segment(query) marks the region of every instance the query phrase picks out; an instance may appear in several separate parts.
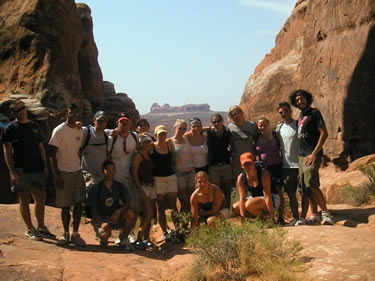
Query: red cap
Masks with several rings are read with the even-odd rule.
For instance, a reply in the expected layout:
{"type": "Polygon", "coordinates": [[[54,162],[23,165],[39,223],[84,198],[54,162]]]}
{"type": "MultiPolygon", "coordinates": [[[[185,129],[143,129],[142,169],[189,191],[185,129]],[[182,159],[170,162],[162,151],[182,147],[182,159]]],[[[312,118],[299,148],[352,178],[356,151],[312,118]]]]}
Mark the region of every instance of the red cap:
{"type": "Polygon", "coordinates": [[[118,123],[124,120],[129,121],[129,118],[125,117],[121,117],[117,120],[117,124],[118,123]]]}
{"type": "Polygon", "coordinates": [[[248,152],[246,152],[242,154],[241,153],[240,160],[241,165],[243,165],[248,162],[249,162],[253,163],[254,161],[254,159],[252,153],[248,152]]]}

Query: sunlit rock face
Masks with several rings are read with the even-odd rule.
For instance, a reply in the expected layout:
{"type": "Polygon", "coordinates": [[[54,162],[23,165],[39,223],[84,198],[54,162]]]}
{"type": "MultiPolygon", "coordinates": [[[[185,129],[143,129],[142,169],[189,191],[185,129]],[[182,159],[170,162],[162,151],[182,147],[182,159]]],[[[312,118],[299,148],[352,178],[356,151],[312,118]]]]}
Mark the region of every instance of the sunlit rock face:
{"type": "MultiPolygon", "coordinates": [[[[274,126],[280,118],[277,114],[277,106],[280,101],[288,100],[289,94],[296,89],[304,89],[312,93],[315,99],[313,106],[320,109],[326,121],[329,137],[324,147],[326,156],[336,164],[345,167],[347,162],[375,152],[375,127],[370,125],[375,116],[375,82],[375,27],[375,4],[373,0],[333,1],[317,1],[299,0],[276,38],[275,46],[257,67],[246,84],[241,99],[241,104],[250,119],[256,120],[260,115],[267,115],[274,126]]],[[[299,110],[294,109],[294,117],[298,118],[299,110]]]]}

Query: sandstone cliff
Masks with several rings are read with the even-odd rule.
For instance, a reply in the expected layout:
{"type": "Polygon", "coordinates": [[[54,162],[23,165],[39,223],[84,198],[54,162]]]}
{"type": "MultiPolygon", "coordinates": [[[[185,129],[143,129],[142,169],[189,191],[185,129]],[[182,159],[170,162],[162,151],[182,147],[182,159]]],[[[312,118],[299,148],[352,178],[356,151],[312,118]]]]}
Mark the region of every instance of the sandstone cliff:
{"type": "MultiPolygon", "coordinates": [[[[299,0],[290,16],[277,36],[275,46],[257,67],[245,86],[241,101],[241,105],[247,113],[250,119],[255,119],[262,115],[267,115],[274,125],[279,119],[277,112],[277,105],[280,101],[287,100],[291,92],[299,88],[305,89],[312,93],[315,99],[313,106],[320,109],[325,119],[329,134],[329,138],[324,148],[327,156],[335,163],[345,168],[348,160],[353,160],[365,155],[375,153],[375,127],[370,125],[369,121],[374,119],[375,86],[373,82],[375,77],[375,0],[365,0],[341,1],[338,0],[319,1],[299,0]]],[[[293,116],[298,117],[299,111],[295,108],[293,116]]]]}

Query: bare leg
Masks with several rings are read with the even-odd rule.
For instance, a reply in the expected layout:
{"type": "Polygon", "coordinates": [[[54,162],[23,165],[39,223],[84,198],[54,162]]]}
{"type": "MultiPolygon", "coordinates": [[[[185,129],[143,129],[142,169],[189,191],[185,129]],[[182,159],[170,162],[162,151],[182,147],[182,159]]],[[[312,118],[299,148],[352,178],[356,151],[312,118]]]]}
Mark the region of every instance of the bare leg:
{"type": "Polygon", "coordinates": [[[18,192],[19,202],[19,208],[21,216],[23,219],[28,229],[30,229],[34,228],[31,218],[29,205],[30,203],[31,196],[30,192],[18,192]]]}
{"type": "Polygon", "coordinates": [[[37,220],[38,226],[39,227],[45,227],[45,220],[44,222],[45,214],[45,202],[46,196],[45,192],[37,189],[33,188],[31,192],[33,196],[35,203],[35,216],[37,220]]]}
{"type": "Polygon", "coordinates": [[[71,217],[70,212],[70,207],[63,207],[61,211],[61,217],[64,230],[64,232],[70,233],[69,232],[69,226],[71,217]]]}
{"type": "Polygon", "coordinates": [[[120,231],[122,233],[122,237],[120,238],[127,237],[129,237],[128,236],[130,232],[134,227],[137,219],[137,217],[133,209],[128,209],[125,214],[124,216],[123,227],[120,231]]]}
{"type": "Polygon", "coordinates": [[[298,202],[297,197],[295,192],[287,192],[287,193],[289,200],[290,207],[294,218],[297,219],[299,218],[298,211],[298,202]]]}
{"type": "Polygon", "coordinates": [[[161,228],[164,234],[165,231],[166,233],[166,228],[167,224],[165,210],[165,195],[161,195],[159,194],[157,195],[158,213],[158,221],[161,228]]]}
{"type": "Polygon", "coordinates": [[[82,203],[75,203],[73,211],[73,230],[74,232],[78,232],[81,219],[82,213],[82,203]]]}

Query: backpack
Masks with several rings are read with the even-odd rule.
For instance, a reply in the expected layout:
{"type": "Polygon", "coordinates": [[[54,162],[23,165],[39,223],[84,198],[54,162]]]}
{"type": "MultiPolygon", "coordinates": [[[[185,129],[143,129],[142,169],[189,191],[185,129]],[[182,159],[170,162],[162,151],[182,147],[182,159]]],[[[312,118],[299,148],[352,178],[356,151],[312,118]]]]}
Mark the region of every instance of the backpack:
{"type": "MultiPolygon", "coordinates": [[[[88,125],[87,128],[87,134],[84,142],[80,148],[80,154],[82,154],[82,153],[89,143],[90,138],[91,134],[91,129],[92,131],[93,127],[92,125],[88,125]]],[[[108,136],[104,131],[105,144],[107,145],[108,141],[108,136]]],[[[99,145],[103,145],[103,143],[98,143],[100,144],[89,144],[95,146],[99,145]]]]}
{"type": "MultiPolygon", "coordinates": [[[[111,147],[108,153],[109,155],[109,159],[112,159],[112,153],[114,145],[117,139],[117,136],[113,137],[113,139],[111,147]]],[[[137,136],[135,132],[131,131],[130,132],[130,133],[135,141],[136,143],[137,145],[138,143],[137,136]]]]}

